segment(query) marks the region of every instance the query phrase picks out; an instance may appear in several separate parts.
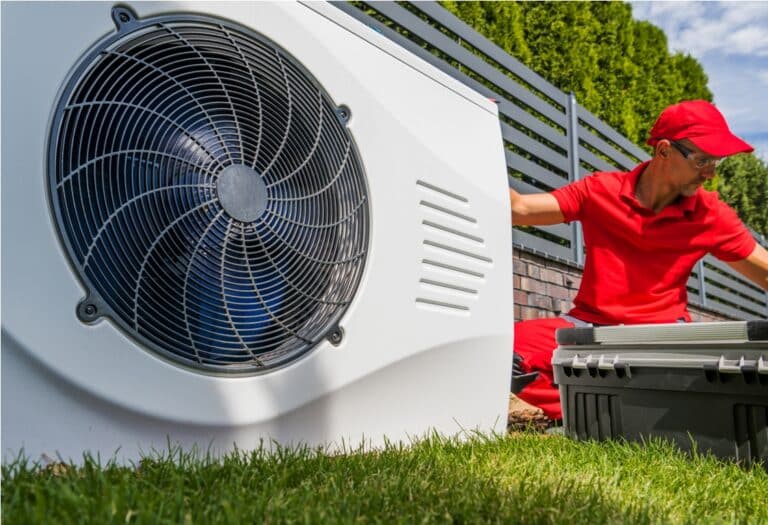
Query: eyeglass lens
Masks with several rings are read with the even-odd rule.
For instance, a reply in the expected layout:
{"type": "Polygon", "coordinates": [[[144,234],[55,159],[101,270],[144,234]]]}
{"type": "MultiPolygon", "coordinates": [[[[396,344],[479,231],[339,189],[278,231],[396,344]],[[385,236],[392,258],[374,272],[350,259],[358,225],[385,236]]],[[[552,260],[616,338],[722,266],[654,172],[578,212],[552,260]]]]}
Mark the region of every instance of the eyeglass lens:
{"type": "Polygon", "coordinates": [[[706,167],[715,167],[723,160],[720,158],[706,158],[696,157],[693,151],[687,148],[681,144],[675,141],[669,141],[686,159],[693,162],[696,167],[700,169],[706,167]]]}

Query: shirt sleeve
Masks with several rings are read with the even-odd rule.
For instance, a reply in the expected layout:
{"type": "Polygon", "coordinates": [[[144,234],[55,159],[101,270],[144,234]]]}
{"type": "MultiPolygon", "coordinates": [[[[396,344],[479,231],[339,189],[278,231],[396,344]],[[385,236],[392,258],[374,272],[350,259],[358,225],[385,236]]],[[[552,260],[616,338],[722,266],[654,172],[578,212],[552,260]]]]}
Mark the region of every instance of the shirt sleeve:
{"type": "Polygon", "coordinates": [[[589,185],[593,176],[589,176],[581,180],[574,182],[555,190],[551,193],[558,202],[561,211],[564,217],[565,222],[571,222],[582,218],[585,204],[589,196],[589,185]]]}
{"type": "Polygon", "coordinates": [[[756,242],[751,233],[739,218],[734,210],[724,202],[718,200],[718,216],[713,234],[713,239],[711,253],[719,259],[728,262],[743,260],[751,254],[755,247],[756,242]]]}

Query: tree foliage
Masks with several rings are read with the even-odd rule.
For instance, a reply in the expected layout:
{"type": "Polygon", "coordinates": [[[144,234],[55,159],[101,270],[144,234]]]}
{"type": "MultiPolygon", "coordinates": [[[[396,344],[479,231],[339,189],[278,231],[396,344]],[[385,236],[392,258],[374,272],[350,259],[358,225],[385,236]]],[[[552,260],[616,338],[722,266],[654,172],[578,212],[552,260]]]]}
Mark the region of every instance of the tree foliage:
{"type": "MultiPolygon", "coordinates": [[[[712,92],[707,88],[708,78],[701,64],[689,54],[669,53],[665,32],[648,22],[633,20],[631,5],[622,2],[464,2],[451,0],[440,2],[444,7],[564,92],[573,92],[581,105],[639,146],[644,147],[648,132],[660,112],[669,105],[683,100],[702,99],[712,101],[712,92]]],[[[766,199],[766,162],[750,155],[742,155],[724,162],[720,175],[713,183],[726,201],[737,209],[745,222],[760,232],[768,233],[768,203],[766,199]]]]}
{"type": "Polygon", "coordinates": [[[712,189],[717,190],[723,199],[736,209],[747,224],[757,231],[765,235],[768,231],[768,165],[759,158],[753,155],[736,155],[725,160],[718,169],[718,176],[712,182],[712,189]]]}

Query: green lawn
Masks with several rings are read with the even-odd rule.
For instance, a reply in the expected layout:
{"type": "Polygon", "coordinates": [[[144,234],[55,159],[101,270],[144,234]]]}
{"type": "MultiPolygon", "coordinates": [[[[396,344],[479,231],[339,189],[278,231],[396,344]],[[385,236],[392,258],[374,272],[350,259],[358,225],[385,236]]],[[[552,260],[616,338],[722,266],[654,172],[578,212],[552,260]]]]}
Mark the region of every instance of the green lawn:
{"type": "Polygon", "coordinates": [[[442,523],[675,523],[768,523],[768,473],[761,468],[747,470],[707,457],[688,457],[665,444],[578,443],[561,436],[527,433],[493,438],[474,437],[465,441],[432,437],[407,448],[392,446],[380,451],[332,455],[310,450],[232,454],[218,461],[198,455],[175,452],[143,461],[137,469],[87,460],[80,468],[56,466],[40,467],[21,460],[2,467],[2,520],[4,524],[58,523],[442,523]]]}

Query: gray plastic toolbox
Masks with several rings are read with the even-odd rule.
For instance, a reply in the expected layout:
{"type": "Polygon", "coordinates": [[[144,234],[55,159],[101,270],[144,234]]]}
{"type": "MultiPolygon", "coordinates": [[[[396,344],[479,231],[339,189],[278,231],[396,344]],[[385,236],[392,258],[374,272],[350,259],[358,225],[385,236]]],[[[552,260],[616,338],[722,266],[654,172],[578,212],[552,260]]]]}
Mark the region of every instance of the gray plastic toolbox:
{"type": "Polygon", "coordinates": [[[759,462],[768,469],[768,321],[741,321],[733,322],[586,327],[557,330],[558,347],[553,356],[554,378],[560,389],[565,433],[577,439],[610,439],[622,437],[635,442],[648,437],[660,437],[672,440],[685,450],[707,451],[719,457],[736,459],[748,466],[759,462]]]}

